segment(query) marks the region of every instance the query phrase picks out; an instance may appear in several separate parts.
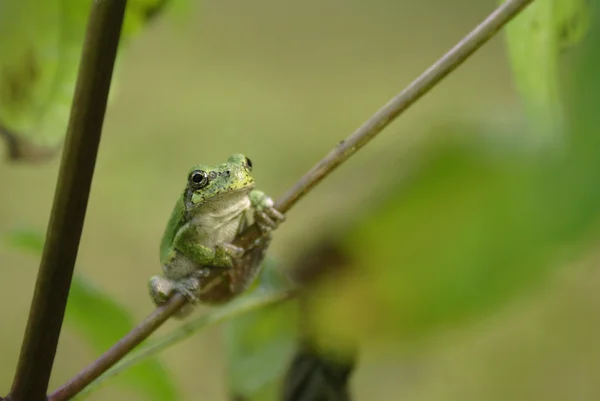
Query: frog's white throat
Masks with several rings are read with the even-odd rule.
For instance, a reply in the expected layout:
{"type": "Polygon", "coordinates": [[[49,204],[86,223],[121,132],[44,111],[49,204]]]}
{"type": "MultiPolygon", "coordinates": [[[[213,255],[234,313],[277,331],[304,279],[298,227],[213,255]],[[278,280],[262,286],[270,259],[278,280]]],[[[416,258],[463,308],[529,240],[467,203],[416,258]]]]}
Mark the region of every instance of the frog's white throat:
{"type": "Polygon", "coordinates": [[[226,196],[216,197],[192,210],[192,222],[197,228],[198,235],[206,246],[213,246],[216,244],[224,242],[231,242],[239,230],[240,224],[247,210],[252,206],[246,192],[239,191],[235,193],[230,193],[226,196]]]}
{"type": "Polygon", "coordinates": [[[225,214],[229,211],[232,211],[238,209],[247,209],[249,206],[248,190],[237,190],[213,197],[196,206],[192,207],[189,211],[190,215],[213,214],[220,215],[225,214]]]}

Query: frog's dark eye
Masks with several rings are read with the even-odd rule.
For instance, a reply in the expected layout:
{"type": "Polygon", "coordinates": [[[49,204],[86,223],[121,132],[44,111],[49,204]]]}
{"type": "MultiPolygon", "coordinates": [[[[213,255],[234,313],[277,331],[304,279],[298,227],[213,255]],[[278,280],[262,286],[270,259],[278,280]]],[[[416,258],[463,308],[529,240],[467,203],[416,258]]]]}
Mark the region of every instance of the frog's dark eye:
{"type": "Polygon", "coordinates": [[[191,187],[195,189],[199,189],[207,185],[208,183],[208,176],[206,172],[202,170],[195,170],[191,173],[190,174],[189,179],[189,183],[191,187]]]}
{"type": "Polygon", "coordinates": [[[247,157],[246,158],[246,164],[251,171],[252,169],[252,164],[251,160],[247,157]]]}

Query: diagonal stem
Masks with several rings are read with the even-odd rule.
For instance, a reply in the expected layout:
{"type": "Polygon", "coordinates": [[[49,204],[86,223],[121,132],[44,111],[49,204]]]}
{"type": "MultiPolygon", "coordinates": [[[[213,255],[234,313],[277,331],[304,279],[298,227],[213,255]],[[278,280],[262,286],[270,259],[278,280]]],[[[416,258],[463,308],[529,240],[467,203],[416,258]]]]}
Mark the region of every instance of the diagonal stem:
{"type": "Polygon", "coordinates": [[[100,138],[114,63],[125,9],[126,0],[95,0],[92,6],[66,138],[49,226],[30,311],[17,368],[8,401],[41,401],[46,399],[46,393],[62,324],[83,225],[100,138]]]}
{"type": "Polygon", "coordinates": [[[175,313],[187,302],[186,298],[179,294],[176,294],[169,303],[157,308],[142,322],[114,345],[99,358],[54,392],[48,397],[48,401],[68,400],[76,395],[97,378],[102,373],[118,362],[120,359],[138,345],[175,313]]]}
{"type": "Polygon", "coordinates": [[[302,197],[343,162],[364,146],[413,104],[465,61],[490,39],[508,22],[534,0],[508,0],[499,7],[441,58],[431,66],[401,92],[394,97],[346,139],[342,141],[288,190],[278,202],[277,206],[281,212],[286,212],[302,197]]]}
{"type": "Polygon", "coordinates": [[[210,326],[219,324],[236,317],[267,306],[282,303],[294,297],[298,293],[291,289],[286,289],[250,297],[250,299],[238,298],[238,302],[233,302],[214,309],[210,312],[183,324],[174,331],[161,338],[156,339],[134,350],[118,363],[113,366],[78,395],[82,396],[88,394],[92,391],[102,385],[103,382],[140,363],[150,357],[159,353],[171,346],[188,338],[200,330],[210,326]]]}
{"type": "MultiPolygon", "coordinates": [[[[344,141],[340,142],[337,146],[309,171],[276,203],[276,207],[283,213],[287,212],[295,203],[337,167],[370,141],[404,111],[430,90],[445,77],[459,66],[492,37],[508,22],[534,0],[508,0],[500,6],[455,46],[400,93],[393,98],[344,141]]],[[[155,318],[164,321],[187,302],[184,296],[177,294],[170,299],[166,305],[153,311],[150,316],[105,353],[71,380],[49,396],[48,401],[64,401],[76,394],[129,352],[136,345],[152,333],[158,326],[147,324],[155,318]],[[119,347],[120,342],[125,342],[128,347],[119,347]]],[[[254,223],[236,238],[235,244],[246,248],[262,235],[254,223]]]]}

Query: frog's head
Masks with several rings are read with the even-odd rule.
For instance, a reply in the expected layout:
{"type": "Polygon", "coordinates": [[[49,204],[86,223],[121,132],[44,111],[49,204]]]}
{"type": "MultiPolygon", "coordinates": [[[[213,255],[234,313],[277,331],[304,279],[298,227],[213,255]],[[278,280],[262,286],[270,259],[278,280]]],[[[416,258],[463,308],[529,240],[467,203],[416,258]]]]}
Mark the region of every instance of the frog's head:
{"type": "Polygon", "coordinates": [[[221,199],[234,194],[246,193],[254,188],[254,179],[251,174],[252,168],[252,164],[249,158],[241,154],[233,154],[226,162],[216,166],[198,165],[194,166],[189,172],[186,190],[186,203],[188,207],[195,207],[209,202],[214,199],[221,199]]]}

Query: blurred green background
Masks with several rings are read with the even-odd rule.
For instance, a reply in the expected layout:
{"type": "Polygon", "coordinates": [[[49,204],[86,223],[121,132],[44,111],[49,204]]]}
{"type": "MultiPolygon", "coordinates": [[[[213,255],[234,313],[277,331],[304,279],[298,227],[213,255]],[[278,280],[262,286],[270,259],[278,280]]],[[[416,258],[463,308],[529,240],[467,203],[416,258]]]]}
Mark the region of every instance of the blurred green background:
{"type": "MultiPolygon", "coordinates": [[[[262,0],[252,2],[230,1],[192,3],[182,12],[168,12],[130,43],[121,60],[118,92],[107,113],[78,260],[78,270],[132,311],[137,322],[153,309],[146,290],[146,278],[159,271],[158,244],[173,203],[184,185],[189,166],[196,163],[218,163],[237,151],[252,157],[258,187],[277,199],[306,170],[448,49],[496,6],[496,1],[459,0],[455,1],[308,1],[292,3],[262,0]]],[[[390,352],[372,344],[362,350],[352,385],[356,400],[528,400],[599,399],[600,347],[597,343],[600,275],[592,268],[600,256],[593,253],[535,288],[474,322],[436,333],[424,342],[390,352]]],[[[516,94],[502,39],[499,35],[367,147],[318,186],[289,213],[288,222],[279,229],[270,251],[284,268],[312,245],[316,234],[332,226],[338,226],[376,205],[379,197],[404,174],[421,141],[432,129],[451,121],[481,121],[497,130],[519,125],[522,107],[516,94]]],[[[0,234],[23,228],[45,231],[51,205],[59,157],[46,165],[0,164],[0,234]]],[[[214,327],[161,354],[185,399],[227,400],[222,330],[214,327]]],[[[0,340],[0,393],[10,386],[28,313],[38,260],[5,247],[0,248],[3,286],[0,340]]],[[[97,356],[77,333],[67,327],[62,332],[50,388],[57,387],[97,356]]],[[[141,396],[109,385],[89,399],[137,400],[141,396]]],[[[165,333],[178,325],[171,321],[158,331],[165,333]]]]}

